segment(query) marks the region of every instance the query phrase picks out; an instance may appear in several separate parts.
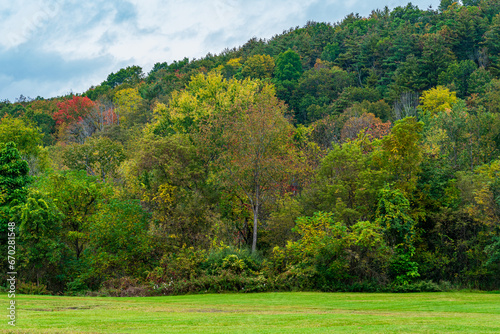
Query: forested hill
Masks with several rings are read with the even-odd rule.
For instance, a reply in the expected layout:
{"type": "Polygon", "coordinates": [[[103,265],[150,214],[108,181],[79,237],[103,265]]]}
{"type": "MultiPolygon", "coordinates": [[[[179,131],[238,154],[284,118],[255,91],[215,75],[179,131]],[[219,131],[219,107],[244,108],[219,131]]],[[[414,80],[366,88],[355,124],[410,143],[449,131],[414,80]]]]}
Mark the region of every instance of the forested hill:
{"type": "Polygon", "coordinates": [[[441,1],[440,8],[423,10],[411,5],[374,11],[366,18],[351,14],[336,24],[311,22],[265,40],[253,38],[243,46],[199,59],[157,63],[147,75],[140,66],[131,66],[110,74],[102,83],[77,95],[0,102],[0,227],[2,234],[2,252],[6,253],[8,222],[17,222],[20,276],[25,288],[46,287],[53,292],[77,292],[102,289],[103,293],[117,294],[138,291],[142,294],[237,290],[258,291],[297,289],[391,291],[437,290],[452,287],[500,288],[500,4],[498,0],[441,1]]]}

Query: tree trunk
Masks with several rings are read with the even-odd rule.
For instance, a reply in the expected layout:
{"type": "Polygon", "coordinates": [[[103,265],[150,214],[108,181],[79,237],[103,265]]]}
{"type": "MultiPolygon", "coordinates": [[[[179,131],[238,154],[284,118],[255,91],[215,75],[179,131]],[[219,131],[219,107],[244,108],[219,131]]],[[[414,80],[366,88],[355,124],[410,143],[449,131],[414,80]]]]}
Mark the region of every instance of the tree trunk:
{"type": "Polygon", "coordinates": [[[253,213],[254,217],[253,232],[252,249],[252,253],[255,253],[256,251],[257,236],[257,232],[258,224],[257,226],[258,220],[258,204],[257,204],[253,206],[253,213]]]}

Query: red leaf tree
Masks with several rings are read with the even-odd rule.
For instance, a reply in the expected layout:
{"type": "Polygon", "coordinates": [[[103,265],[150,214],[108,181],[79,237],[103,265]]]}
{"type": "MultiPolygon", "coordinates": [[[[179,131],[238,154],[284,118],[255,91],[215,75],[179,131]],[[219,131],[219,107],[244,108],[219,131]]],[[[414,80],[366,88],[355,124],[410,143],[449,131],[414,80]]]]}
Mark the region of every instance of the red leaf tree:
{"type": "Polygon", "coordinates": [[[86,97],[75,96],[70,100],[64,101],[57,104],[58,112],[54,113],[53,117],[57,125],[63,124],[64,123],[68,124],[80,121],[95,107],[95,103],[86,97]]]}

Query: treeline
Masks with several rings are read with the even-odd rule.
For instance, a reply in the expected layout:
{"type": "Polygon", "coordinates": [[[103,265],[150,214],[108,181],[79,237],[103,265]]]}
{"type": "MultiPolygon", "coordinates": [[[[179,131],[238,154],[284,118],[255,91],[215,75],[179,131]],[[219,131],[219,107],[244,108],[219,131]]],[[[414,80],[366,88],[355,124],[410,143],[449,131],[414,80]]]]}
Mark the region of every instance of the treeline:
{"type": "Polygon", "coordinates": [[[0,144],[0,224],[3,253],[7,248],[8,222],[16,222],[18,265],[22,291],[79,293],[90,290],[112,295],[163,294],[214,291],[259,291],[305,289],[329,291],[431,291],[456,287],[495,289],[500,287],[500,2],[492,0],[454,2],[443,0],[438,10],[421,10],[413,5],[374,11],[367,18],[351,14],[337,24],[310,22],[267,40],[252,39],[241,47],[199,59],[156,64],[147,75],[136,65],[110,74],[104,82],[79,95],[1,103],[0,144]]]}

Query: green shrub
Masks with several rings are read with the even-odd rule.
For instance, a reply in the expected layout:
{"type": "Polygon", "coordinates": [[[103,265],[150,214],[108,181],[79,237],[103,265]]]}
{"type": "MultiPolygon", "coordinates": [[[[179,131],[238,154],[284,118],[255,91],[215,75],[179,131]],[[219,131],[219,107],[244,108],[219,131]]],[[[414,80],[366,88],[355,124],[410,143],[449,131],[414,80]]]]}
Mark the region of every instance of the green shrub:
{"type": "Polygon", "coordinates": [[[190,293],[210,293],[233,292],[242,292],[246,293],[251,292],[262,292],[269,291],[269,285],[266,278],[264,276],[250,277],[236,274],[230,271],[223,271],[220,275],[214,276],[203,275],[197,278],[186,280],[180,280],[160,284],[162,285],[152,285],[149,292],[154,295],[174,295],[190,293]]]}
{"type": "Polygon", "coordinates": [[[17,288],[17,292],[20,294],[37,295],[47,295],[52,294],[47,289],[46,285],[42,284],[38,284],[31,282],[27,283],[23,282],[19,282],[16,288],[17,288]]]}

